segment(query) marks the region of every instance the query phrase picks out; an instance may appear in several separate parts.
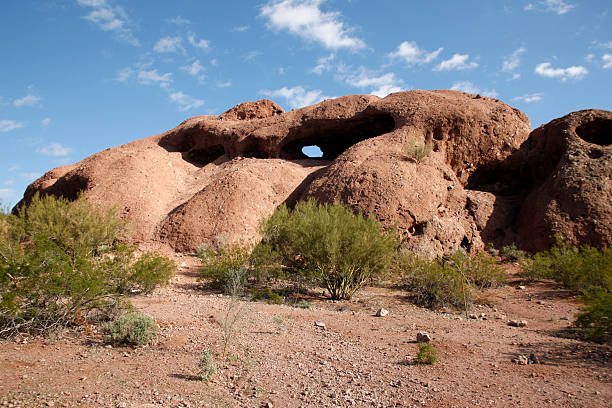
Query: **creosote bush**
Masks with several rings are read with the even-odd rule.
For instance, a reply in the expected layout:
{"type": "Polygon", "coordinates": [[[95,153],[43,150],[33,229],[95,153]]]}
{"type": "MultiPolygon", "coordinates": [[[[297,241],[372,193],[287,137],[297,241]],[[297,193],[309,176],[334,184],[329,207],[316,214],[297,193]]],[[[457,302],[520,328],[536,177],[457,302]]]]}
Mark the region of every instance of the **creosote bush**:
{"type": "Polygon", "coordinates": [[[157,336],[158,327],[152,318],[139,312],[129,312],[122,315],[116,320],[107,324],[104,326],[105,342],[117,345],[126,344],[124,345],[142,346],[148,344],[157,336]]]}
{"type": "Polygon", "coordinates": [[[283,263],[290,271],[291,275],[326,288],[333,299],[349,299],[366,282],[383,273],[395,254],[399,243],[395,233],[384,233],[378,220],[373,216],[367,217],[360,213],[356,214],[342,204],[320,204],[311,198],[307,201],[298,202],[292,211],[282,204],[262,226],[264,243],[272,246],[273,250],[281,256],[283,263]]]}
{"type": "Polygon", "coordinates": [[[425,158],[429,156],[433,149],[433,145],[430,143],[419,143],[416,139],[412,138],[405,143],[404,148],[404,152],[407,157],[417,162],[417,163],[421,163],[425,158]]]}
{"type": "Polygon", "coordinates": [[[174,269],[173,262],[154,253],[145,253],[140,258],[136,258],[136,247],[122,244],[118,240],[126,236],[126,224],[118,217],[116,209],[100,210],[82,198],[73,202],[52,196],[41,197],[36,195],[28,206],[21,207],[16,214],[2,213],[0,220],[0,337],[7,337],[26,332],[43,333],[62,327],[86,324],[117,315],[126,304],[125,295],[134,292],[150,292],[157,285],[167,283],[174,269]]]}
{"type": "Polygon", "coordinates": [[[419,347],[416,359],[416,363],[420,365],[431,365],[435,364],[438,360],[438,353],[436,348],[432,344],[426,343],[419,343],[419,347]]]}

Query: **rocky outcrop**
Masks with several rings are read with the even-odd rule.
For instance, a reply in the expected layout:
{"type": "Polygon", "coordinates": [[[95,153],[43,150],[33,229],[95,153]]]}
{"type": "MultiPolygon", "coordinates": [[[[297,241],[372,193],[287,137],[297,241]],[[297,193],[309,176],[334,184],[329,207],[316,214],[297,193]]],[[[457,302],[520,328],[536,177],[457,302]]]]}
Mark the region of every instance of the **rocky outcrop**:
{"type": "MultiPolygon", "coordinates": [[[[403,246],[426,256],[440,255],[460,246],[473,250],[482,248],[485,241],[501,244],[516,240],[527,248],[538,248],[522,230],[542,214],[552,220],[569,214],[576,239],[585,240],[583,214],[600,215],[602,225],[592,227],[601,237],[599,244],[609,246],[610,211],[591,200],[586,191],[600,191],[609,198],[609,147],[600,141],[599,132],[583,125],[589,121],[574,119],[576,135],[582,134],[574,143],[558,141],[556,125],[538,129],[525,144],[531,129],[528,118],[521,112],[495,99],[453,91],[412,91],[392,94],[383,99],[369,95],[346,96],[288,112],[269,100],[245,102],[218,116],[198,116],[187,120],[171,131],[100,152],[75,164],[54,169],[32,184],[23,196],[26,203],[36,191],[75,198],[79,190],[91,200],[102,205],[118,205],[123,215],[131,221],[136,242],[160,242],[180,251],[194,251],[200,244],[221,238],[225,240],[257,239],[258,223],[282,203],[313,197],[323,202],[341,201],[355,209],[374,214],[387,226],[397,225],[403,237],[403,246]],[[557,185],[565,177],[574,180],[593,165],[598,169],[587,189],[561,191],[557,185]],[[404,150],[408,144],[431,145],[431,154],[418,160],[404,150]],[[301,150],[306,146],[317,145],[323,153],[322,159],[309,159],[301,150]],[[577,196],[568,208],[558,194],[577,196]],[[572,149],[580,144],[583,160],[578,163],[572,149]],[[559,170],[559,163],[570,162],[563,170],[559,170]],[[593,160],[600,153],[601,165],[593,160]]],[[[543,235],[556,231],[548,220],[540,228],[543,235]]],[[[605,112],[590,112],[606,123],[605,112]]]]}

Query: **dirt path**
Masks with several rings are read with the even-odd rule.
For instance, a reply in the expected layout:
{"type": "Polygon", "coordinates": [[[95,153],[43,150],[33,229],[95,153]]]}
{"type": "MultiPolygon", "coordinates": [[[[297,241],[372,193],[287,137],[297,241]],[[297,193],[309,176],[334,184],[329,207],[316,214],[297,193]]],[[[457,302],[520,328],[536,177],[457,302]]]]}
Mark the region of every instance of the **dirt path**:
{"type": "Polygon", "coordinates": [[[485,301],[492,305],[476,307],[472,312],[485,318],[467,319],[456,313],[436,313],[410,305],[404,292],[380,288],[368,288],[359,292],[351,302],[333,302],[320,298],[312,299],[313,309],[303,309],[257,302],[233,304],[244,312],[235,336],[231,337],[227,362],[218,356],[219,372],[209,383],[198,381],[196,363],[204,350],[221,353],[224,340],[220,324],[232,303],[229,297],[204,292],[197,288],[194,268],[179,272],[170,285],[149,296],[137,297],[133,302],[138,309],[153,316],[161,326],[160,335],[154,345],[137,349],[104,347],[98,333],[83,334],[71,339],[48,340],[30,339],[25,343],[0,343],[0,406],[19,407],[261,407],[477,407],[609,407],[612,401],[611,348],[559,337],[556,333],[569,325],[578,305],[557,288],[547,284],[534,284],[518,290],[516,283],[488,293],[485,301]],[[431,367],[414,365],[417,350],[416,333],[421,330],[429,332],[439,353],[439,362],[431,367]],[[520,365],[512,361],[519,355],[533,353],[542,364],[520,365]],[[519,318],[529,321],[525,328],[508,327],[506,320],[519,318]],[[391,311],[387,317],[374,317],[379,306],[391,311]],[[326,329],[315,326],[315,321],[325,323],[326,329]]]}

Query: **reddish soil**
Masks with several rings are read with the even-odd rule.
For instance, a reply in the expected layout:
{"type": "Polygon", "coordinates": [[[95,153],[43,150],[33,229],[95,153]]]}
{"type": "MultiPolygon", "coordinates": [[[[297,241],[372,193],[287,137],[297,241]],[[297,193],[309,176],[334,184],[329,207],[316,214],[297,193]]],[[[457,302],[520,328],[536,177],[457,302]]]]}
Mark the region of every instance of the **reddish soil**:
{"type": "Polygon", "coordinates": [[[186,263],[169,285],[147,296],[133,298],[136,308],[154,317],[161,327],[157,340],[150,346],[138,348],[104,346],[97,330],[53,339],[32,338],[0,344],[0,406],[17,407],[271,407],[476,407],[609,407],[612,400],[611,367],[612,348],[562,337],[558,334],[568,327],[579,306],[567,292],[550,283],[529,284],[521,290],[517,278],[502,288],[488,291],[471,312],[487,318],[466,319],[456,312],[442,313],[419,308],[409,303],[405,291],[374,287],[360,290],[352,301],[333,302],[321,297],[312,297],[313,309],[300,309],[285,305],[271,305],[261,302],[239,302],[244,314],[229,348],[231,357],[225,362],[218,358],[219,371],[210,382],[197,381],[196,363],[205,349],[221,353],[224,334],[220,325],[231,302],[230,298],[202,290],[197,283],[196,258],[184,257],[179,260],[186,263]],[[415,365],[417,331],[429,331],[439,352],[439,362],[432,366],[415,365]],[[519,355],[532,353],[540,360],[540,364],[520,365],[512,361],[519,355]],[[511,319],[524,319],[529,323],[523,328],[509,327],[506,322],[511,319]],[[375,317],[376,310],[383,307],[391,312],[387,317],[375,317]],[[315,326],[315,321],[325,323],[326,329],[315,326]]]}

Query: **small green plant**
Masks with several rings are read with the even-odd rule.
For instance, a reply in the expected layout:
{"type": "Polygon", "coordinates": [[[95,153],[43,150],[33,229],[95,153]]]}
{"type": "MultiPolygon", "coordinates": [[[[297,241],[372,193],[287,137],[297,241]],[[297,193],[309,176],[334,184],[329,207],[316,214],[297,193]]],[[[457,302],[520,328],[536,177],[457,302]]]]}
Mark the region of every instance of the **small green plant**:
{"type": "Polygon", "coordinates": [[[505,261],[510,262],[521,262],[528,257],[528,254],[524,251],[518,249],[516,245],[514,243],[505,246],[501,249],[500,254],[505,261]]]}
{"type": "Polygon", "coordinates": [[[252,300],[256,300],[266,299],[267,304],[282,304],[284,301],[284,297],[280,294],[274,291],[270,287],[266,287],[260,291],[256,288],[251,289],[252,300]]]}
{"type": "Polygon", "coordinates": [[[304,309],[309,309],[313,307],[312,303],[304,299],[301,299],[293,305],[294,307],[304,309]]]}
{"type": "Polygon", "coordinates": [[[150,343],[157,335],[158,327],[152,318],[139,312],[129,312],[122,315],[116,320],[104,325],[105,341],[112,344],[123,344],[137,346],[141,346],[150,343]]]}
{"type": "Polygon", "coordinates": [[[418,343],[418,351],[416,359],[416,363],[420,365],[432,365],[438,362],[438,353],[436,348],[432,344],[428,343],[418,343]]]}
{"type": "Polygon", "coordinates": [[[606,343],[612,341],[612,292],[600,291],[590,293],[580,298],[586,305],[578,315],[574,325],[583,330],[587,339],[600,343],[606,343]]]}
{"type": "Polygon", "coordinates": [[[281,317],[277,316],[276,315],[273,319],[273,322],[276,328],[276,332],[280,335],[281,334],[285,331],[285,319],[281,317]]]}
{"type": "Polygon", "coordinates": [[[198,372],[198,376],[201,381],[207,381],[213,377],[217,372],[217,366],[215,362],[212,354],[208,350],[204,350],[197,364],[198,372]]]}
{"type": "Polygon", "coordinates": [[[419,143],[416,139],[412,138],[405,143],[404,148],[404,152],[408,158],[413,160],[418,163],[421,163],[425,158],[429,156],[433,149],[433,145],[430,143],[419,143]]]}
{"type": "Polygon", "coordinates": [[[383,273],[390,262],[399,244],[396,234],[384,232],[379,221],[373,216],[366,217],[360,213],[355,214],[352,210],[341,204],[319,204],[313,198],[306,201],[297,203],[292,212],[283,204],[263,224],[262,230],[265,242],[273,247],[274,251],[282,256],[283,264],[296,276],[326,288],[333,299],[349,299],[366,282],[383,273]]]}

